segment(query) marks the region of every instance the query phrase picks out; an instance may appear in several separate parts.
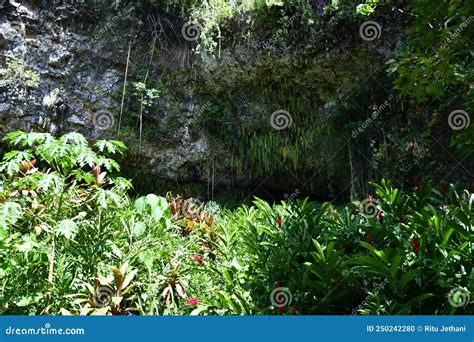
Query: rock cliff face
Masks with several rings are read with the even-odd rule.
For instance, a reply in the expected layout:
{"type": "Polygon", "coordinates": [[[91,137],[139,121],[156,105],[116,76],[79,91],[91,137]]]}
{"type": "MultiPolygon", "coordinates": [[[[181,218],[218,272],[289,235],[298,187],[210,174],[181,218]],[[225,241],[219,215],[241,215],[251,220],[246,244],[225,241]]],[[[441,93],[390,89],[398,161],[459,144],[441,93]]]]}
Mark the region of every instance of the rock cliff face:
{"type": "Polygon", "coordinates": [[[195,41],[184,38],[181,30],[182,22],[173,23],[172,19],[146,16],[129,7],[110,13],[97,13],[82,5],[49,5],[50,1],[22,2],[0,0],[0,133],[16,129],[42,131],[58,134],[76,130],[91,138],[113,138],[127,141],[130,160],[140,160],[131,168],[146,171],[150,177],[170,180],[208,182],[212,178],[215,186],[231,183],[238,186],[254,186],[270,182],[280,191],[290,193],[296,190],[305,193],[335,195],[344,190],[350,180],[346,148],[340,149],[328,132],[319,142],[305,140],[305,135],[321,129],[321,124],[337,111],[348,96],[358,89],[358,79],[366,79],[380,64],[374,56],[389,55],[393,46],[387,44],[371,49],[363,67],[353,62],[352,58],[365,59],[367,45],[354,46],[349,36],[336,51],[318,43],[318,51],[309,57],[293,56],[291,51],[283,51],[278,59],[267,58],[277,47],[272,38],[244,46],[231,43],[218,49],[219,59],[212,58],[203,51],[198,55],[192,52],[196,45],[195,41]],[[293,117],[293,135],[272,128],[269,124],[270,113],[283,109],[274,102],[262,99],[261,90],[274,92],[281,102],[301,109],[302,115],[293,117]],[[139,124],[140,107],[128,100],[133,93],[131,81],[151,80],[152,75],[160,94],[151,94],[145,109],[144,125],[139,124]],[[127,63],[129,80],[122,114],[127,117],[119,133],[117,127],[122,105],[122,89],[127,63]],[[268,164],[262,157],[274,154],[277,160],[274,172],[269,172],[259,167],[268,164]],[[214,113],[215,120],[197,124],[204,112],[214,113]],[[282,138],[278,154],[272,151],[274,139],[282,138]],[[230,165],[229,160],[237,150],[239,165],[230,165]],[[255,138],[268,127],[272,133],[260,139],[255,138]],[[242,145],[233,146],[232,139],[245,141],[242,145]],[[301,160],[301,156],[313,160],[312,166],[301,160]],[[255,171],[244,171],[253,162],[255,171]],[[219,101],[226,102],[226,106],[215,108],[219,101]],[[230,122],[224,108],[234,116],[230,122]],[[284,159],[292,154],[291,164],[284,159]],[[297,168],[307,168],[299,174],[297,168]],[[284,138],[294,145],[286,145],[284,138]],[[129,46],[131,58],[127,61],[129,46]],[[311,184],[304,181],[306,175],[311,184]],[[307,109],[314,113],[304,114],[307,109]]]}
{"type": "MultiPolygon", "coordinates": [[[[5,72],[6,67],[12,68],[12,60],[37,74],[39,78],[36,86],[27,86],[18,81],[19,76],[3,80],[2,89],[2,107],[0,113],[3,126],[10,128],[22,128],[28,130],[44,130],[55,134],[70,130],[80,130],[93,137],[100,135],[93,127],[90,114],[98,110],[111,110],[117,107],[117,103],[113,96],[117,91],[122,74],[121,65],[117,64],[116,57],[124,47],[116,44],[105,45],[95,41],[93,36],[87,35],[71,7],[55,8],[54,10],[41,8],[25,4],[21,5],[11,2],[4,2],[0,19],[1,60],[5,72]],[[16,86],[23,89],[22,96],[16,96],[16,86]]],[[[12,73],[20,73],[24,70],[13,70],[12,73]]]]}
{"type": "MultiPolygon", "coordinates": [[[[52,6],[2,1],[0,6],[0,64],[2,71],[0,87],[0,128],[2,133],[16,129],[42,131],[58,134],[73,130],[78,131],[91,138],[110,137],[117,126],[116,117],[120,107],[120,95],[126,66],[128,43],[133,41],[138,47],[144,30],[143,23],[135,17],[129,15],[133,8],[128,8],[106,16],[96,13],[89,13],[79,6],[70,5],[52,6]]],[[[177,171],[184,165],[202,160],[209,154],[209,146],[204,135],[191,134],[188,126],[181,126],[154,141],[146,141],[141,152],[153,167],[151,171],[165,178],[175,179],[177,171]],[[169,149],[163,145],[173,145],[169,149]]],[[[170,114],[190,117],[199,107],[189,99],[180,103],[179,108],[170,114]]],[[[129,69],[136,70],[147,65],[141,60],[139,52],[133,51],[129,69]]],[[[170,104],[164,98],[154,105],[164,112],[170,104]]],[[[166,112],[161,120],[167,121],[166,112]]]]}

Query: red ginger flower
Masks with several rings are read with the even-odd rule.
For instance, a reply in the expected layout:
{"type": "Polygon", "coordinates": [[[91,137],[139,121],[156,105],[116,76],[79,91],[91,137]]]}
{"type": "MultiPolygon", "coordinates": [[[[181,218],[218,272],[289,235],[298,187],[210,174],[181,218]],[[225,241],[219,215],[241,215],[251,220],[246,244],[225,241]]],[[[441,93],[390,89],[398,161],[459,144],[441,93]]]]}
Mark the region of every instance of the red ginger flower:
{"type": "Polygon", "coordinates": [[[196,254],[194,254],[193,259],[195,259],[200,265],[204,266],[205,264],[204,260],[203,259],[200,255],[196,254]]]}
{"type": "Polygon", "coordinates": [[[275,285],[277,291],[276,294],[276,298],[278,302],[279,314],[280,315],[284,315],[285,307],[283,301],[284,300],[281,296],[280,287],[280,283],[278,282],[276,282],[275,285]]]}
{"type": "Polygon", "coordinates": [[[279,306],[279,315],[284,315],[285,307],[283,306],[279,306]]]}
{"type": "Polygon", "coordinates": [[[282,227],[283,221],[281,216],[278,216],[277,223],[280,229],[282,227]]]}
{"type": "Polygon", "coordinates": [[[412,241],[413,249],[415,254],[417,255],[419,251],[419,243],[415,235],[414,234],[412,241]]]}
{"type": "Polygon", "coordinates": [[[190,300],[187,300],[186,304],[191,305],[198,305],[199,303],[199,299],[195,297],[192,298],[188,299],[190,300]]]}
{"type": "Polygon", "coordinates": [[[367,238],[367,240],[369,244],[373,244],[373,241],[371,233],[369,231],[367,238]]]}

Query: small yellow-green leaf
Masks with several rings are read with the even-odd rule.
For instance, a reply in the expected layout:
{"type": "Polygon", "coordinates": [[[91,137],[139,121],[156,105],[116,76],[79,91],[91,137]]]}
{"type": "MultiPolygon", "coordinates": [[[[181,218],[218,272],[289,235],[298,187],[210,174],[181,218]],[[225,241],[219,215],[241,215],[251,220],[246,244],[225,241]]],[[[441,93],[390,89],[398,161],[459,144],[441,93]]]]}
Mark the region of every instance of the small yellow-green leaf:
{"type": "Polygon", "coordinates": [[[126,276],[121,287],[121,289],[125,289],[130,283],[134,278],[136,275],[138,271],[137,269],[134,269],[126,276]]]}
{"type": "Polygon", "coordinates": [[[104,307],[103,307],[99,309],[93,311],[91,315],[107,315],[107,314],[110,309],[110,307],[108,306],[104,307]]]}
{"type": "Polygon", "coordinates": [[[71,316],[72,314],[69,310],[62,308],[60,308],[60,311],[61,315],[67,316],[71,316]]]}
{"type": "Polygon", "coordinates": [[[114,278],[115,284],[118,290],[119,290],[122,288],[123,278],[123,274],[121,271],[121,270],[114,266],[111,267],[114,278]]]}
{"type": "Polygon", "coordinates": [[[112,297],[112,303],[115,305],[120,305],[121,301],[122,301],[123,297],[119,296],[117,297],[112,297]]]}

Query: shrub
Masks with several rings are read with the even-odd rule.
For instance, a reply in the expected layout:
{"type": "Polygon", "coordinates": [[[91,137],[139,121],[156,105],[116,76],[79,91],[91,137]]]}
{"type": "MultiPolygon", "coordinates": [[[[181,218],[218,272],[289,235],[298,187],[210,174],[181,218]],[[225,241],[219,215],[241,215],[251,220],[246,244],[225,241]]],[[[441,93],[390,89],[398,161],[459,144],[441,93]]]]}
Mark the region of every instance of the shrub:
{"type": "Polygon", "coordinates": [[[329,203],[319,204],[300,199],[273,205],[256,198],[251,206],[242,205],[235,210],[229,210],[212,203],[203,204],[192,198],[149,195],[135,199],[129,198],[130,181],[113,175],[120,167],[110,156],[123,151],[124,144],[114,141],[99,141],[91,145],[78,133],[70,133],[58,138],[46,134],[15,132],[6,136],[6,140],[20,149],[6,153],[1,164],[2,180],[0,187],[0,284],[2,292],[0,313],[7,314],[97,314],[119,315],[206,314],[210,315],[299,314],[472,314],[468,289],[472,287],[473,218],[469,192],[458,193],[452,185],[419,185],[413,190],[398,189],[387,180],[373,186],[376,193],[339,211],[329,203]]]}

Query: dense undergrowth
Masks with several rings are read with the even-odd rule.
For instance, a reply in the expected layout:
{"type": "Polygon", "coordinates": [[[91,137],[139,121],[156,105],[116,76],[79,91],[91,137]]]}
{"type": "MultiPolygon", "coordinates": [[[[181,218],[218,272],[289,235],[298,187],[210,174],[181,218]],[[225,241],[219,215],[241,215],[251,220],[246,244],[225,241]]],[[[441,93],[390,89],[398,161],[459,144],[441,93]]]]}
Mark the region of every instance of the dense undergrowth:
{"type": "Polygon", "coordinates": [[[132,185],[128,180],[113,175],[120,167],[110,156],[124,150],[123,144],[115,141],[97,141],[92,146],[78,133],[70,133],[56,139],[49,134],[14,132],[5,137],[8,142],[17,146],[17,150],[6,153],[1,164],[0,205],[0,314],[112,314],[116,315],[219,314],[297,314],[472,314],[473,306],[458,296],[473,286],[473,226],[472,197],[467,191],[459,192],[450,184],[418,184],[410,190],[396,189],[388,179],[373,185],[374,193],[346,208],[337,210],[329,202],[324,204],[289,198],[286,202],[272,205],[256,198],[252,206],[243,206],[231,211],[213,202],[202,203],[196,199],[170,195],[161,197],[152,194],[135,199],[128,197],[127,192],[132,185]]]}

